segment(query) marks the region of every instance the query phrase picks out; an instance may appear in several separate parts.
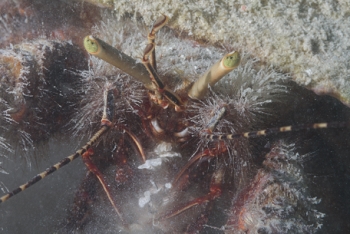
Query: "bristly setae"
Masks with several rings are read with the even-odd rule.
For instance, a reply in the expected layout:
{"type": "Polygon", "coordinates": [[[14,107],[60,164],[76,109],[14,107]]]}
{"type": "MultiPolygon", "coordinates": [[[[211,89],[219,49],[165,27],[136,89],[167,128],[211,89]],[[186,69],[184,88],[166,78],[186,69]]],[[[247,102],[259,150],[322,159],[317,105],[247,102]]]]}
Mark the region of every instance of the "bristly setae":
{"type": "MultiPolygon", "coordinates": [[[[94,170],[93,165],[97,165],[108,185],[109,200],[102,191],[103,201],[99,200],[93,184],[84,182],[75,203],[64,231],[82,228],[86,233],[97,229],[106,231],[113,230],[156,232],[197,232],[208,226],[225,226],[224,231],[236,233],[277,230],[281,231],[314,232],[320,229],[323,215],[316,211],[316,199],[312,199],[300,165],[295,166],[292,161],[299,163],[298,154],[286,143],[275,143],[264,162],[264,168],[254,163],[254,159],[263,157],[263,153],[258,153],[263,147],[255,145],[243,138],[235,139],[226,133],[247,137],[290,130],[289,127],[243,134],[239,134],[261,126],[270,126],[276,116],[275,109],[285,107],[296,97],[289,90],[291,86],[287,83],[287,77],[270,67],[259,67],[259,62],[248,55],[241,54],[241,65],[207,91],[194,91],[192,83],[224,55],[224,51],[217,48],[199,45],[192,41],[174,37],[173,33],[168,31],[155,40],[158,58],[156,67],[153,59],[147,60],[154,47],[150,49],[144,44],[145,37],[136,33],[132,38],[124,36],[123,31],[138,32],[139,28],[130,24],[120,28],[114,28],[112,21],[99,27],[99,37],[116,45],[120,50],[130,54],[132,58],[141,57],[145,67],[140,62],[133,65],[140,67],[140,73],[147,72],[138,81],[126,73],[115,68],[94,57],[90,60],[90,70],[81,72],[82,85],[75,87],[82,98],[70,121],[74,135],[91,135],[101,127],[99,123],[102,117],[102,128],[82,150],[72,156],[86,155],[84,160],[90,170],[94,170]],[[107,228],[97,221],[98,216],[110,221],[107,228]],[[258,207],[253,207],[260,216],[253,216],[254,211],[251,205],[255,199],[260,202],[258,207]],[[269,199],[265,202],[260,187],[264,187],[269,199]],[[132,54],[132,48],[138,46],[139,55],[132,54]],[[102,141],[96,140],[103,131],[102,141]],[[114,204],[117,213],[113,210],[110,201],[114,204]],[[310,211],[307,215],[301,215],[305,210],[310,211]],[[148,72],[152,74],[152,79],[148,79],[148,72]],[[146,53],[139,52],[146,47],[146,53]]],[[[317,124],[315,128],[328,127],[324,124],[317,124]]],[[[71,160],[65,159],[63,165],[71,160]]],[[[93,180],[90,172],[88,179],[93,180]]],[[[54,171],[57,166],[48,171],[54,171]]],[[[45,175],[40,175],[35,181],[45,175]]]]}

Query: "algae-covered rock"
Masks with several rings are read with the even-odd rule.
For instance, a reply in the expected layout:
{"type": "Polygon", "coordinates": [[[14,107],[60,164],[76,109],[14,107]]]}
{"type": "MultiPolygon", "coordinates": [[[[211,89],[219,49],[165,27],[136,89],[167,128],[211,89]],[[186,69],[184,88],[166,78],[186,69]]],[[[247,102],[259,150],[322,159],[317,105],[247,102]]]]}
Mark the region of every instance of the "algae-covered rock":
{"type": "Polygon", "coordinates": [[[88,0],[100,6],[109,7],[115,10],[117,15],[121,17],[126,14],[134,15],[136,20],[141,15],[149,26],[161,14],[167,14],[171,19],[170,26],[198,39],[203,39],[214,43],[235,44],[238,48],[249,51],[267,63],[275,66],[281,70],[292,74],[293,79],[299,84],[308,88],[319,94],[326,94],[334,96],[347,105],[350,105],[350,80],[348,75],[350,68],[348,58],[350,54],[350,43],[348,39],[350,35],[350,3],[345,0],[336,1],[332,0],[319,1],[275,0],[269,0],[261,1],[257,0],[237,1],[226,0],[218,1],[199,0],[195,1],[190,0],[140,1],[118,0],[88,0]]]}

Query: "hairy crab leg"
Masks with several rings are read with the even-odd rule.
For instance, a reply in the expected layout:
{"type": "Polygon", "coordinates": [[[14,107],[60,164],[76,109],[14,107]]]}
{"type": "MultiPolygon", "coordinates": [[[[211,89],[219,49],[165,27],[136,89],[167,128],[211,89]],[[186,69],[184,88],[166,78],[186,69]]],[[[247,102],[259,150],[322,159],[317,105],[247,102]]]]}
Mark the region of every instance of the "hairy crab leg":
{"type": "Polygon", "coordinates": [[[92,145],[94,145],[101,137],[105,133],[109,130],[112,125],[109,118],[114,115],[113,101],[114,97],[112,91],[113,90],[109,90],[104,92],[104,100],[103,98],[104,104],[103,113],[101,121],[101,126],[100,130],[96,132],[90,140],[80,149],[76,153],[69,156],[65,158],[58,163],[48,168],[43,172],[39,174],[34,177],[29,181],[11,192],[5,195],[0,198],[0,203],[6,201],[11,197],[28,188],[39,181],[72,161],[80,156],[81,156],[91,149],[92,145]]]}
{"type": "Polygon", "coordinates": [[[190,90],[188,94],[189,97],[193,99],[201,99],[205,96],[208,91],[208,85],[212,86],[216,83],[223,77],[234,69],[237,68],[240,63],[240,55],[237,51],[233,51],[233,52],[226,54],[221,60],[216,63],[194,83],[190,90]]]}
{"type": "Polygon", "coordinates": [[[96,37],[90,36],[84,37],[84,46],[88,53],[93,55],[105,61],[122,70],[144,84],[145,87],[150,90],[154,90],[154,87],[150,79],[147,71],[144,66],[131,57],[113,47],[107,43],[96,37]]]}

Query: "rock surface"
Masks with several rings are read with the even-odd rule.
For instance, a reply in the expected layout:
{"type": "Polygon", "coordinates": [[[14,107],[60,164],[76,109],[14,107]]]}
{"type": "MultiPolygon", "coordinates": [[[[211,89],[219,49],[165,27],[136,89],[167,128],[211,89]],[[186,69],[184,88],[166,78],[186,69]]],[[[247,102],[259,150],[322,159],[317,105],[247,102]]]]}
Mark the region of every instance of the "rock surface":
{"type": "Polygon", "coordinates": [[[277,0],[261,1],[257,0],[237,1],[226,0],[220,1],[213,1],[201,0],[197,1],[183,0],[149,1],[107,0],[88,0],[98,5],[114,9],[120,17],[126,14],[134,15],[136,20],[141,15],[149,26],[160,14],[167,14],[171,19],[170,26],[199,40],[205,40],[211,43],[235,44],[235,48],[250,52],[261,60],[285,72],[291,73],[294,81],[318,94],[326,94],[336,97],[346,105],[350,105],[349,73],[350,67],[348,59],[350,55],[350,19],[350,3],[345,0],[336,1],[332,0],[317,1],[277,0]]]}

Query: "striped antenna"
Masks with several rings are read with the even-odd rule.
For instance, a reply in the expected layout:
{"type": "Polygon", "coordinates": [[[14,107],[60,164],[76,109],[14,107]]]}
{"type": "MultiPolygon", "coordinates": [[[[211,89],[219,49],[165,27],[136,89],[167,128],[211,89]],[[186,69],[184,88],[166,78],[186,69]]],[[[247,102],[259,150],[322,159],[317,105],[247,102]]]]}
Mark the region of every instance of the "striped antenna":
{"type": "Polygon", "coordinates": [[[279,133],[286,132],[305,130],[317,129],[334,128],[343,128],[348,127],[350,126],[350,122],[332,122],[328,123],[324,122],[323,123],[305,124],[292,125],[280,127],[273,128],[269,128],[264,130],[245,132],[246,133],[231,134],[219,135],[211,134],[207,134],[205,135],[203,134],[205,138],[211,140],[222,140],[229,139],[229,140],[237,138],[253,138],[261,136],[267,136],[279,133]]]}
{"type": "Polygon", "coordinates": [[[104,133],[105,133],[109,130],[109,126],[103,125],[100,130],[96,132],[90,140],[80,149],[74,154],[71,155],[65,158],[58,163],[48,168],[43,172],[37,175],[31,179],[31,180],[15,189],[12,192],[8,193],[0,198],[0,203],[1,203],[7,200],[13,196],[23,191],[33,185],[39,181],[57,170],[66,165],[83,154],[90,149],[92,145],[96,143],[104,133]]]}
{"type": "MultiPolygon", "coordinates": [[[[279,133],[286,132],[298,131],[303,130],[320,129],[331,128],[339,128],[350,127],[350,122],[332,122],[328,123],[324,122],[325,123],[304,124],[284,126],[285,127],[269,128],[264,130],[245,132],[246,133],[230,134],[221,135],[209,134],[200,134],[207,139],[214,141],[226,140],[226,139],[230,140],[240,138],[253,138],[261,136],[267,136],[279,133]]],[[[215,147],[206,149],[200,152],[191,158],[188,162],[176,176],[173,182],[173,185],[180,181],[186,170],[192,166],[196,162],[203,158],[207,158],[216,157],[221,153],[225,153],[227,149],[222,141],[220,146],[220,142],[216,142],[218,143],[215,147]]],[[[213,128],[208,128],[208,132],[214,129],[215,126],[220,119],[222,115],[215,115],[209,122],[208,126],[213,126],[213,128]]],[[[224,113],[225,108],[220,108],[220,111],[217,113],[224,113]]]]}

